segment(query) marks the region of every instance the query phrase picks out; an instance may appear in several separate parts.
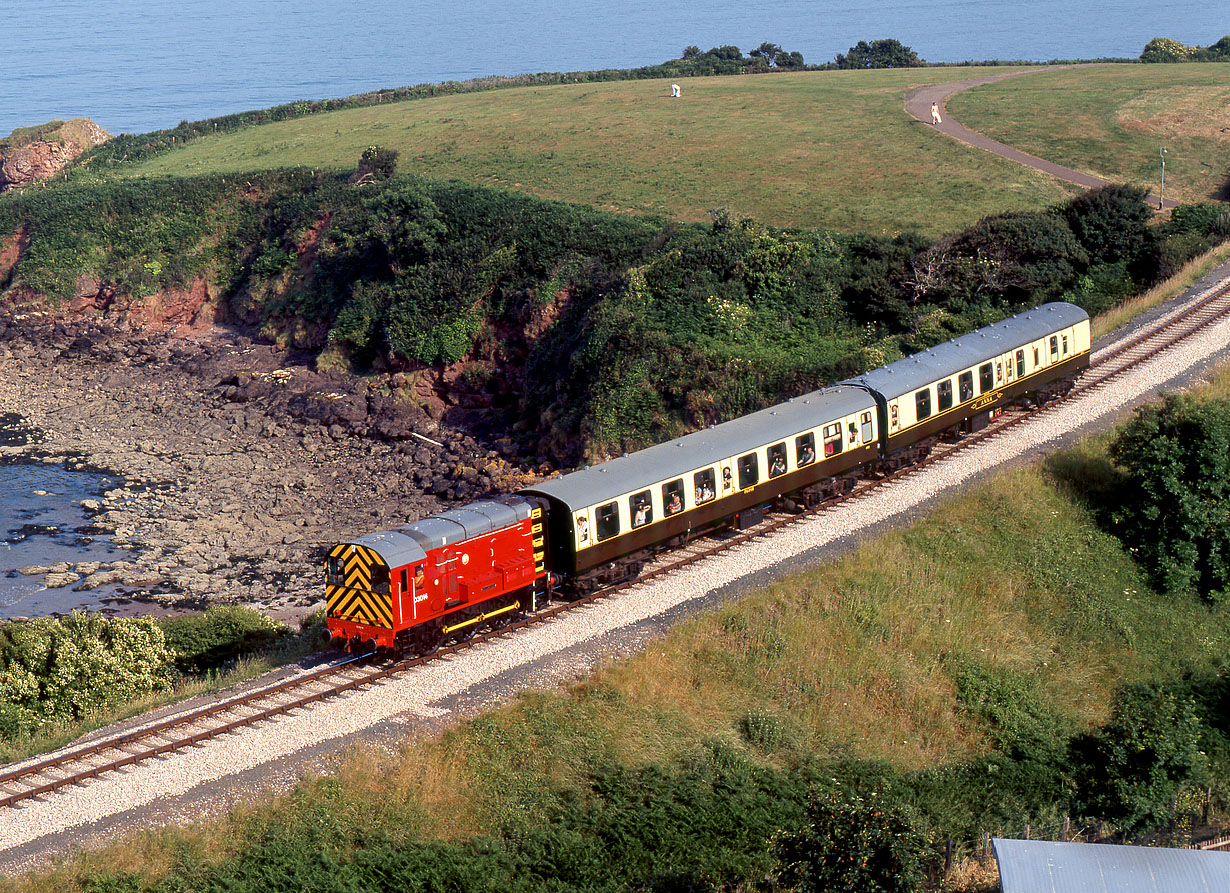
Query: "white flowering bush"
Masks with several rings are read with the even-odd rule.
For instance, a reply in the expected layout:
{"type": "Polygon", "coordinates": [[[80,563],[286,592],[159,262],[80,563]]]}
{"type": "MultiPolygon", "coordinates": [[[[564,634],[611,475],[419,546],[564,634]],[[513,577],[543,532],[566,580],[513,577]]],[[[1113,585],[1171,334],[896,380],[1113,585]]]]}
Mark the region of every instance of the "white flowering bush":
{"type": "Polygon", "coordinates": [[[11,738],[34,731],[43,722],[73,720],[166,688],[175,681],[174,651],[168,647],[163,631],[152,619],[110,618],[100,614],[76,612],[66,618],[42,618],[0,626],[0,735],[11,738]]]}

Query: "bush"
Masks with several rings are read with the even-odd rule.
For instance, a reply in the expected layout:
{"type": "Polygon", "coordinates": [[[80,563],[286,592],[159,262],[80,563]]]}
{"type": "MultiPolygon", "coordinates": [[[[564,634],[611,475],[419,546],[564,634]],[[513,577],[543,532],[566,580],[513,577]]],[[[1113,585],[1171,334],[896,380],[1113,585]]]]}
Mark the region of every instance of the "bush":
{"type": "Polygon", "coordinates": [[[175,651],[175,666],[182,673],[195,676],[229,667],[240,657],[269,649],[292,638],[293,634],[288,628],[253,609],[237,605],[212,607],[200,613],[165,619],[159,622],[167,643],[175,651]]]}
{"type": "Polygon", "coordinates": [[[819,893],[846,891],[853,893],[909,893],[920,889],[925,855],[924,841],[904,812],[880,802],[875,794],[867,798],[825,791],[807,806],[806,823],[801,829],[779,835],[774,851],[781,864],[778,877],[788,888],[819,893]]]}
{"type": "Polygon", "coordinates": [[[100,614],[74,612],[65,618],[42,618],[5,624],[0,630],[0,731],[13,738],[35,731],[43,722],[75,720],[171,686],[174,655],[158,625],[152,619],[108,618],[100,614]]]}
{"type": "Polygon", "coordinates": [[[1230,590],[1230,442],[1230,400],[1198,401],[1188,396],[1168,395],[1161,404],[1144,406],[1119,432],[1110,446],[1110,456],[1128,473],[1119,508],[1112,515],[1115,531],[1164,591],[1194,590],[1212,603],[1224,599],[1230,590]]]}

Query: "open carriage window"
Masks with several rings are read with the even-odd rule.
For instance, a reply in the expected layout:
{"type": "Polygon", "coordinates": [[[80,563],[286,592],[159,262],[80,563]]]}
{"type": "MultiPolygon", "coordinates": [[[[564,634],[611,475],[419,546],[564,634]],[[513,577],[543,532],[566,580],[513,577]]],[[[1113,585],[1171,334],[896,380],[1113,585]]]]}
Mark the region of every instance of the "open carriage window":
{"type": "Polygon", "coordinates": [[[927,418],[931,415],[931,405],[930,392],[929,387],[916,392],[915,396],[916,400],[916,419],[920,421],[927,418]]]}
{"type": "Polygon", "coordinates": [[[953,388],[951,379],[947,379],[938,383],[937,387],[938,403],[938,408],[941,412],[950,408],[953,402],[953,388]]]}
{"type": "Polygon", "coordinates": [[[746,489],[756,485],[759,481],[758,458],[755,453],[751,453],[739,458],[738,463],[739,485],[740,489],[746,489]]]}
{"type": "Polygon", "coordinates": [[[711,468],[694,473],[694,503],[698,505],[705,503],[716,497],[715,471],[711,468]]]}
{"type": "Polygon", "coordinates": [[[843,442],[841,424],[836,423],[831,425],[826,426],[822,429],[823,443],[823,451],[826,458],[837,454],[841,452],[843,448],[843,442]]]}
{"type": "Polygon", "coordinates": [[[972,372],[968,371],[960,374],[958,378],[959,398],[961,402],[965,402],[973,398],[973,376],[972,372]]]}
{"type": "Polygon", "coordinates": [[[684,484],[682,478],[662,485],[663,504],[665,516],[669,517],[683,510],[684,484]]]}
{"type": "Polygon", "coordinates": [[[619,533],[619,521],[617,504],[613,502],[598,508],[596,514],[596,529],[598,542],[613,537],[619,533]]]}
{"type": "Polygon", "coordinates": [[[815,461],[815,439],[813,433],[807,433],[796,438],[796,466],[802,467],[810,464],[815,461]]]}
{"type": "Polygon", "coordinates": [[[629,505],[632,528],[639,528],[653,521],[650,491],[647,490],[629,497],[629,505]]]}
{"type": "Polygon", "coordinates": [[[786,444],[784,442],[770,446],[767,451],[767,455],[769,463],[769,479],[775,478],[785,473],[787,469],[786,450],[786,444]]]}

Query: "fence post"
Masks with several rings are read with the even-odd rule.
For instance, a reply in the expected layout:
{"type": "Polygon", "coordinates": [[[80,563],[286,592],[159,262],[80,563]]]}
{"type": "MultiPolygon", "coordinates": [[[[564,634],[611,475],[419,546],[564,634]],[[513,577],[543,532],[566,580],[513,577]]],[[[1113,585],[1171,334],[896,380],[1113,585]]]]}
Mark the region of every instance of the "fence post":
{"type": "Polygon", "coordinates": [[[1206,790],[1206,796],[1202,810],[1202,825],[1208,826],[1212,791],[1210,786],[1206,790]]]}
{"type": "Polygon", "coordinates": [[[1070,835],[1070,816],[1065,815],[1061,834],[1061,838],[1063,842],[1069,841],[1070,835]]]}
{"type": "Polygon", "coordinates": [[[983,831],[981,836],[982,838],[979,860],[981,864],[985,864],[990,857],[991,851],[991,837],[990,832],[983,831]]]}
{"type": "Polygon", "coordinates": [[[949,876],[951,869],[953,853],[953,840],[949,834],[946,841],[944,868],[943,872],[945,877],[949,876]]]}
{"type": "Polygon", "coordinates": [[[1024,840],[1031,840],[1031,827],[1029,823],[1026,823],[1024,830],[1024,840]]]}

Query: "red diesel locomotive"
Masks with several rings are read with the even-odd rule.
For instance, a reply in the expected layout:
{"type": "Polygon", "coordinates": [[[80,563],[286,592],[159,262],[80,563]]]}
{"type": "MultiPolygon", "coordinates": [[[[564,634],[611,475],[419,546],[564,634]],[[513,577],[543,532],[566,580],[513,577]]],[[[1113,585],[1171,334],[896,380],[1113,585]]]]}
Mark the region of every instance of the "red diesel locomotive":
{"type": "Polygon", "coordinates": [[[484,624],[501,625],[536,609],[537,598],[546,588],[549,577],[544,563],[547,547],[543,500],[515,495],[476,502],[391,530],[372,533],[332,548],[326,563],[327,623],[331,636],[353,650],[358,648],[427,653],[446,638],[463,638],[484,624]]]}

